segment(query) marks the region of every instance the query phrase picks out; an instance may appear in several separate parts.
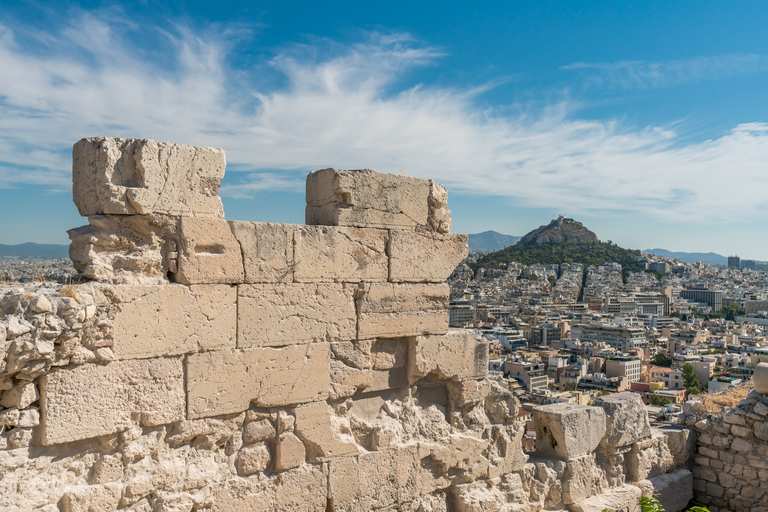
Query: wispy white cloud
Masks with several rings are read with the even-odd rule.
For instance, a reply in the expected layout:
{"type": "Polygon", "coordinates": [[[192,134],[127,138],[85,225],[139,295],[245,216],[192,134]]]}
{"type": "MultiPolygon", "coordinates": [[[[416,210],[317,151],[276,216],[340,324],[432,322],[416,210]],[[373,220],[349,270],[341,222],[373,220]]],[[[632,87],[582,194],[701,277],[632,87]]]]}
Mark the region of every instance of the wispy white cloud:
{"type": "Polygon", "coordinates": [[[723,56],[712,56],[656,62],[640,61],[624,61],[609,63],[590,63],[580,62],[561,67],[561,70],[578,72],[582,74],[586,86],[624,89],[633,88],[666,87],[698,82],[716,80],[729,77],[768,71],[768,57],[760,55],[725,55],[723,56]]]}
{"type": "MultiPolygon", "coordinates": [[[[34,51],[19,41],[19,34],[7,25],[0,28],[0,149],[0,187],[47,181],[58,188],[71,165],[68,149],[80,137],[98,135],[142,137],[225,148],[231,168],[244,171],[238,185],[224,187],[222,194],[240,198],[261,190],[301,190],[306,171],[327,167],[368,168],[435,179],[452,188],[480,194],[507,196],[521,206],[550,207],[574,215],[616,210],[703,223],[765,214],[768,148],[768,125],[758,123],[739,125],[719,138],[691,144],[672,126],[636,128],[617,122],[576,119],[572,104],[565,101],[519,114],[481,104],[478,88],[453,88],[407,82],[410,71],[420,66],[440,64],[441,52],[401,34],[372,34],[363,43],[344,45],[323,40],[276,50],[276,55],[257,68],[241,71],[228,64],[233,36],[214,31],[194,32],[181,27],[164,33],[169,42],[156,60],[133,50],[134,28],[116,25],[111,19],[83,12],[63,31],[39,35],[34,51]],[[270,81],[281,85],[265,86],[264,73],[280,79],[270,81]]],[[[670,77],[668,69],[658,75],[670,77]]]]}

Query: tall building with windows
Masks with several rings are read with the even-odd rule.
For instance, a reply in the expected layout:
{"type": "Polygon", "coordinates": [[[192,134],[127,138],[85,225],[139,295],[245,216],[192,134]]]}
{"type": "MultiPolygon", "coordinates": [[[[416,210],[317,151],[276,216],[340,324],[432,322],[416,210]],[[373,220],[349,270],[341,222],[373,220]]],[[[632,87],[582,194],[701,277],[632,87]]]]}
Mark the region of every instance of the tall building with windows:
{"type": "Polygon", "coordinates": [[[728,259],[728,268],[740,268],[740,260],[739,256],[729,256],[728,259]]]}
{"type": "Polygon", "coordinates": [[[721,291],[710,290],[705,288],[693,288],[691,289],[685,289],[681,291],[680,296],[681,298],[701,303],[705,303],[711,307],[714,312],[718,312],[722,310],[723,292],[721,291]]]}

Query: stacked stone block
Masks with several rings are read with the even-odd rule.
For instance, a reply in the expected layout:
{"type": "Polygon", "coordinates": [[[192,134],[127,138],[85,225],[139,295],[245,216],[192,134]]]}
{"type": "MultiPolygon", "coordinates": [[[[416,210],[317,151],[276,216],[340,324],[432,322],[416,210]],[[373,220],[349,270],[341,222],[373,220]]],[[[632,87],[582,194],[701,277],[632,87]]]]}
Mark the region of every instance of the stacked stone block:
{"type": "Polygon", "coordinates": [[[734,512],[768,510],[768,397],[754,390],[736,408],[716,411],[705,411],[696,403],[687,404],[685,420],[697,431],[697,451],[693,459],[695,501],[714,512],[729,510],[734,512]]]}
{"type": "Polygon", "coordinates": [[[677,485],[676,473],[664,474],[683,462],[667,462],[670,435],[651,434],[644,414],[631,400],[605,401],[600,407],[552,406],[536,409],[541,451],[530,461],[522,449],[523,423],[517,418],[519,403],[501,382],[488,377],[488,345],[472,332],[448,330],[448,276],[467,253],[467,236],[451,234],[446,188],[428,180],[363,171],[320,170],[307,178],[307,225],[226,221],[217,192],[225,164],[222,150],[124,139],[92,138],[75,144],[73,172],[75,202],[90,224],[70,231],[72,260],[88,282],[72,286],[0,292],[0,510],[265,511],[503,511],[565,507],[588,511],[606,500],[623,503],[663,488],[653,479],[664,477],[668,489],[677,485]]]}

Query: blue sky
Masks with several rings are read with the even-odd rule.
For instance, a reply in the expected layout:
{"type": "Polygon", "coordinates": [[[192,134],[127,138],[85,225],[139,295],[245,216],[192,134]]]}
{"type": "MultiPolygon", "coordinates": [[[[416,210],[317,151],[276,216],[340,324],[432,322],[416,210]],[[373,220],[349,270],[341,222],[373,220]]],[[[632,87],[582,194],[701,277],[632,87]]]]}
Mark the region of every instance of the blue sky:
{"type": "Polygon", "coordinates": [[[768,104],[765,93],[768,76],[768,4],[761,2],[545,2],[486,2],[476,8],[465,2],[80,2],[0,2],[0,243],[42,242],[68,243],[65,230],[85,223],[71,202],[71,146],[81,137],[101,135],[144,138],[224,148],[229,163],[221,192],[228,219],[303,223],[305,173],[322,167],[363,168],[435,179],[448,187],[455,232],[475,233],[489,229],[519,236],[561,214],[580,220],[602,238],[630,248],[717,252],[768,261],[768,237],[762,236],[768,221],[768,104]]]}

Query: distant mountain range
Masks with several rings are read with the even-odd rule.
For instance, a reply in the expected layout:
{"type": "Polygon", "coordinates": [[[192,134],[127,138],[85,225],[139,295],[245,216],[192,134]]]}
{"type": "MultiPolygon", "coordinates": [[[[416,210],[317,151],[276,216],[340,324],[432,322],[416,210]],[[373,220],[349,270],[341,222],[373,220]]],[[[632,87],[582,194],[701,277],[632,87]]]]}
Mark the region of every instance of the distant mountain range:
{"type": "MultiPolygon", "coordinates": [[[[675,252],[660,248],[648,249],[642,252],[673,259],[678,259],[687,262],[701,262],[706,264],[721,265],[727,265],[727,257],[713,252],[705,253],[700,253],[696,252],[692,253],[684,252],[675,252]]],[[[763,263],[762,261],[754,260],[757,263],[763,263]]],[[[742,258],[742,263],[746,258],[742,258]]]]}
{"type": "Polygon", "coordinates": [[[28,243],[30,242],[16,245],[8,245],[0,244],[0,258],[37,259],[69,259],[69,245],[45,244],[28,243]]]}
{"type": "Polygon", "coordinates": [[[486,251],[492,252],[500,250],[516,243],[520,240],[519,236],[506,235],[493,231],[487,231],[479,234],[469,234],[469,243],[468,241],[469,250],[486,251]]]}
{"type": "Polygon", "coordinates": [[[706,264],[727,265],[727,257],[712,252],[706,253],[701,253],[695,252],[691,253],[685,252],[675,252],[659,248],[647,249],[642,252],[672,259],[678,259],[687,262],[701,262],[706,264]]]}

